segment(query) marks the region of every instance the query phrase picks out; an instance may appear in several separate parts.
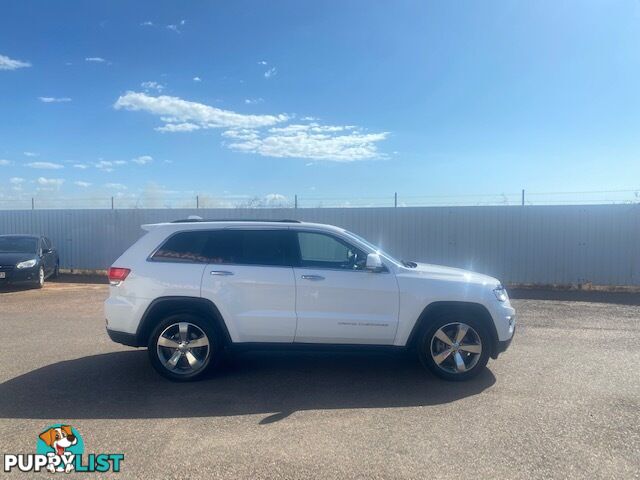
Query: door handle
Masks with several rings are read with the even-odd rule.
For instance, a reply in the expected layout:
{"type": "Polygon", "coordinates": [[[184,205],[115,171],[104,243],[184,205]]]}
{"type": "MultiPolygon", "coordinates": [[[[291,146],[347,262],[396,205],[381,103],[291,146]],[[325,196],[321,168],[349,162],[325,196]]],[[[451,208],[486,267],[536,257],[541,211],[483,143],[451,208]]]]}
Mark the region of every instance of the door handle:
{"type": "Polygon", "coordinates": [[[221,270],[212,270],[211,272],[210,270],[210,275],[215,276],[228,276],[233,275],[233,272],[221,270]]]}
{"type": "Polygon", "coordinates": [[[302,275],[301,278],[306,280],[317,281],[324,280],[325,277],[324,277],[320,275],[302,275]]]}

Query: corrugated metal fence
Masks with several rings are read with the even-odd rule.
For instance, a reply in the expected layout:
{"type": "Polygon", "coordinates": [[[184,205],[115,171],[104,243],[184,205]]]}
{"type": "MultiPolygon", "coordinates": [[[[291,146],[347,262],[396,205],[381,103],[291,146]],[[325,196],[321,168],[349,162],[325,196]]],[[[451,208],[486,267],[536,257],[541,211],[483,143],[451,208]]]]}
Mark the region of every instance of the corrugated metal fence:
{"type": "Polygon", "coordinates": [[[144,233],[140,228],[141,224],[169,221],[194,215],[210,218],[296,219],[338,225],[359,234],[400,258],[466,268],[495,276],[507,283],[550,284],[574,284],[590,282],[602,285],[640,285],[640,205],[443,207],[272,209],[199,209],[117,210],[56,210],[0,211],[0,233],[41,233],[50,237],[60,253],[61,267],[79,269],[105,269],[130,245],[144,233]]]}

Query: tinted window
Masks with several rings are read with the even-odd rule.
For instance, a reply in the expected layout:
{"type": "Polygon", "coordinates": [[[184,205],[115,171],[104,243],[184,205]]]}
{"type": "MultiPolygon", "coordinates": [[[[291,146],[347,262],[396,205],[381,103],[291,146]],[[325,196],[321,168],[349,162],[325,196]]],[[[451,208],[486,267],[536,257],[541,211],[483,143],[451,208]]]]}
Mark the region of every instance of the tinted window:
{"type": "Polygon", "coordinates": [[[42,239],[43,245],[42,245],[44,249],[49,249],[51,248],[51,244],[48,238],[44,237],[42,239]]]}
{"type": "Polygon", "coordinates": [[[288,244],[289,232],[286,230],[256,230],[238,232],[242,235],[241,244],[241,263],[255,265],[275,265],[280,266],[291,265],[288,244]]]}
{"type": "Polygon", "coordinates": [[[195,262],[206,263],[207,259],[203,254],[204,249],[209,237],[209,232],[205,231],[196,231],[192,232],[186,232],[178,233],[170,237],[152,256],[153,260],[162,261],[185,262],[195,262]]]}
{"type": "Polygon", "coordinates": [[[167,240],[164,245],[156,251],[152,258],[161,261],[176,261],[223,264],[291,266],[291,257],[288,238],[290,239],[288,230],[215,230],[178,233],[167,240]]]}
{"type": "Polygon", "coordinates": [[[353,270],[360,270],[365,268],[366,262],[366,254],[359,249],[338,238],[326,234],[309,232],[298,232],[298,241],[300,250],[301,266],[306,267],[329,268],[333,268],[353,270]]]}

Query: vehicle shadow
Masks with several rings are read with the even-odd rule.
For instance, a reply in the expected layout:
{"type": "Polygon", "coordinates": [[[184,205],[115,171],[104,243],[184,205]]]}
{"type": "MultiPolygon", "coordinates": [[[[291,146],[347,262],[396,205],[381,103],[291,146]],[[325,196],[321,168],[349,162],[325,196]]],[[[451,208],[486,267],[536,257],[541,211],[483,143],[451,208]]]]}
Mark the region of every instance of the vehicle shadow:
{"type": "Polygon", "coordinates": [[[423,370],[413,355],[376,353],[262,352],[237,353],[226,359],[209,377],[197,382],[177,384],[166,380],[153,371],[146,357],[146,351],[123,351],[84,357],[49,365],[27,373],[0,384],[0,418],[113,419],[197,417],[255,414],[268,414],[260,423],[264,424],[280,420],[297,411],[318,409],[385,408],[437,405],[451,402],[480,393],[495,383],[495,377],[488,369],[472,380],[458,383],[441,381],[423,370]]]}

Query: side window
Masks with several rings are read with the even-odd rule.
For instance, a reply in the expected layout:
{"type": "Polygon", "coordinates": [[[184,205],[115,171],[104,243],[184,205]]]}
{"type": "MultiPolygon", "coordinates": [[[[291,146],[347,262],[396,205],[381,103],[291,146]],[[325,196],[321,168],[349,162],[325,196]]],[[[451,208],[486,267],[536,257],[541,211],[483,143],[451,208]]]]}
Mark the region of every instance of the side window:
{"type": "Polygon", "coordinates": [[[253,265],[276,266],[292,266],[291,259],[293,257],[290,246],[290,232],[287,230],[246,230],[240,232],[242,237],[241,243],[241,258],[238,263],[253,265]]]}
{"type": "Polygon", "coordinates": [[[252,265],[279,266],[291,266],[291,251],[288,230],[226,230],[184,232],[173,235],[153,254],[152,260],[156,261],[223,264],[252,265]]]}
{"type": "Polygon", "coordinates": [[[239,263],[241,259],[241,250],[242,232],[230,230],[218,230],[207,232],[208,238],[204,250],[204,256],[208,263],[219,264],[230,264],[239,263]]]}
{"type": "Polygon", "coordinates": [[[349,270],[361,270],[365,268],[366,262],[366,254],[362,251],[346,242],[332,236],[321,233],[309,232],[298,232],[297,234],[300,251],[301,267],[342,269],[349,270]]]}
{"type": "Polygon", "coordinates": [[[53,248],[51,247],[51,243],[50,241],[47,237],[43,237],[43,248],[49,249],[53,248]]]}
{"type": "Polygon", "coordinates": [[[152,259],[156,261],[183,262],[189,263],[194,262],[207,262],[207,258],[203,254],[205,245],[209,236],[209,232],[205,231],[194,231],[192,232],[186,232],[178,233],[172,236],[153,254],[152,259]]]}

